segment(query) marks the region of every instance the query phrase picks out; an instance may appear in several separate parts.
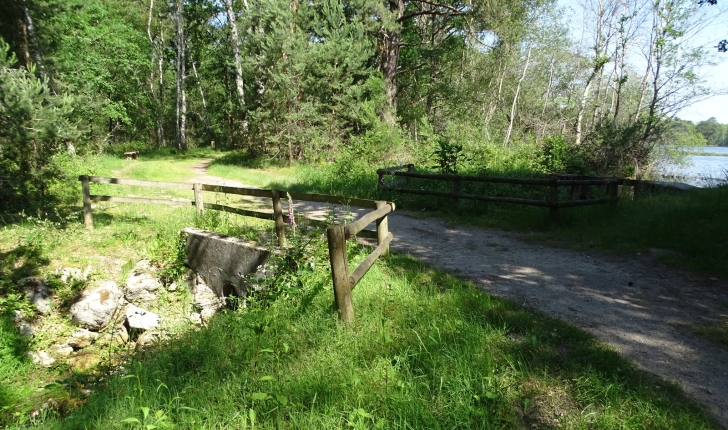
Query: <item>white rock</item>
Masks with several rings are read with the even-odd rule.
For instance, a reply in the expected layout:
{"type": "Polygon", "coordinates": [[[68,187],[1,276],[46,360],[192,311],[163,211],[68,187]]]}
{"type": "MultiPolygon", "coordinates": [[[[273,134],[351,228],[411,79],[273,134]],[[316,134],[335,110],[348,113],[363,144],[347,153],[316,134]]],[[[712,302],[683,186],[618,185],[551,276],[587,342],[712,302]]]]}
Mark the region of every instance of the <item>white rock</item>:
{"type": "Polygon", "coordinates": [[[125,344],[129,339],[129,335],[125,325],[121,325],[110,329],[108,329],[100,336],[96,343],[105,346],[110,345],[117,346],[121,346],[125,344]]]}
{"type": "Polygon", "coordinates": [[[107,325],[111,319],[115,311],[120,305],[123,294],[122,292],[113,281],[107,281],[94,289],[83,293],[82,298],[71,306],[70,312],[74,321],[79,324],[85,327],[98,330],[107,325]]]}
{"type": "Polygon", "coordinates": [[[145,259],[138,261],[132,270],[132,274],[155,273],[159,270],[154,266],[152,265],[150,261],[145,259]]]}
{"type": "Polygon", "coordinates": [[[140,274],[134,274],[129,277],[126,283],[126,299],[131,302],[142,301],[151,301],[156,300],[157,296],[155,293],[162,285],[156,277],[148,273],[142,273],[140,274]]]}
{"type": "Polygon", "coordinates": [[[18,328],[20,333],[22,337],[28,338],[32,337],[35,333],[35,328],[36,328],[32,323],[25,320],[21,320],[18,324],[18,328]]]}
{"type": "Polygon", "coordinates": [[[219,296],[205,284],[200,281],[195,287],[193,293],[194,305],[198,310],[202,311],[206,309],[211,309],[215,311],[225,306],[225,298],[219,296]]]}
{"type": "Polygon", "coordinates": [[[64,344],[55,344],[50,346],[50,350],[51,354],[60,357],[65,357],[70,355],[75,350],[70,345],[64,344]]]}
{"type": "Polygon", "coordinates": [[[149,330],[158,327],[161,319],[158,315],[133,305],[129,305],[126,310],[126,316],[127,322],[130,328],[145,330],[149,330]]]}
{"type": "Polygon", "coordinates": [[[49,367],[54,364],[56,360],[52,357],[45,351],[40,350],[38,351],[32,351],[28,352],[28,355],[31,359],[34,364],[39,365],[45,367],[49,367]]]}
{"type": "Polygon", "coordinates": [[[166,339],[166,335],[157,331],[147,331],[139,336],[136,343],[135,349],[138,351],[142,350],[146,346],[147,346],[159,343],[165,339],[166,339]]]}
{"type": "Polygon", "coordinates": [[[75,349],[81,349],[90,346],[92,342],[98,338],[98,333],[87,330],[88,329],[81,328],[74,333],[71,337],[67,339],[66,343],[75,349]]]}
{"type": "Polygon", "coordinates": [[[202,318],[200,313],[191,313],[191,314],[186,317],[186,318],[190,323],[195,324],[202,324],[202,318]]]}
{"type": "Polygon", "coordinates": [[[63,283],[68,284],[72,283],[74,281],[78,281],[82,282],[86,281],[91,270],[91,266],[88,266],[85,272],[78,268],[63,268],[55,273],[60,273],[60,279],[63,283]]]}
{"type": "Polygon", "coordinates": [[[39,313],[43,315],[48,315],[51,311],[51,301],[52,291],[49,285],[45,283],[45,281],[32,277],[24,278],[18,283],[22,286],[26,298],[31,304],[35,306],[39,313]]]}
{"type": "Polygon", "coordinates": [[[200,315],[201,319],[204,324],[208,324],[211,319],[213,318],[216,313],[215,309],[208,308],[201,310],[200,315]]]}

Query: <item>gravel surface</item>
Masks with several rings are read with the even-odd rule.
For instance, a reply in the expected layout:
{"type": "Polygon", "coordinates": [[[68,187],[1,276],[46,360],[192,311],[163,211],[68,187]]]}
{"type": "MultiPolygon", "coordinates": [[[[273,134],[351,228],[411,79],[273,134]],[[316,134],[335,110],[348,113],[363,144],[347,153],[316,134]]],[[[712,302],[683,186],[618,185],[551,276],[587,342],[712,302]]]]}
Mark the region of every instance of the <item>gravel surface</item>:
{"type": "MultiPolygon", "coordinates": [[[[728,430],[728,351],[688,332],[679,326],[690,324],[712,324],[728,316],[728,283],[703,275],[682,271],[657,263],[652,255],[620,256],[555,248],[525,242],[522,235],[472,227],[453,226],[439,220],[414,218],[400,211],[389,215],[389,228],[394,236],[391,246],[392,251],[410,255],[437,268],[456,274],[475,283],[485,291],[571,323],[591,333],[632,360],[643,369],[678,384],[698,402],[705,406],[722,426],[728,430]]],[[[331,204],[295,203],[295,212],[322,220],[331,209],[331,204]]],[[[221,179],[204,175],[202,179],[217,181],[221,179]]],[[[354,210],[357,218],[368,210],[354,210]]],[[[207,169],[199,169],[195,173],[204,174],[207,169]]]]}

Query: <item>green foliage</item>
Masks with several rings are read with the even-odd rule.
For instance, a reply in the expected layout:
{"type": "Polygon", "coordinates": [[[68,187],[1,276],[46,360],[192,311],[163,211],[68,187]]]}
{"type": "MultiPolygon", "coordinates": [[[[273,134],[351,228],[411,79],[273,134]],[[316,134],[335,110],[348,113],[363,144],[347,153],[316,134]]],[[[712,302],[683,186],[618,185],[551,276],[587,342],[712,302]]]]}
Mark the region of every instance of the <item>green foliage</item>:
{"type": "Polygon", "coordinates": [[[569,144],[564,136],[551,136],[544,139],[544,143],[542,147],[542,157],[540,162],[545,172],[552,173],[585,174],[589,173],[589,168],[586,155],[583,147],[576,147],[569,144]]]}
{"type": "Polygon", "coordinates": [[[459,169],[465,161],[469,161],[466,155],[463,151],[463,145],[450,143],[447,140],[440,138],[436,147],[432,154],[432,155],[438,165],[432,167],[439,169],[440,173],[447,174],[457,174],[459,169]]]}
{"type": "Polygon", "coordinates": [[[664,124],[655,123],[654,119],[645,119],[626,126],[619,125],[609,121],[602,121],[595,125],[594,130],[584,138],[585,152],[588,156],[588,160],[592,170],[602,175],[611,175],[621,177],[633,177],[642,178],[645,172],[653,160],[653,149],[657,143],[654,135],[646,135],[646,127],[664,127],[664,124]]]}
{"type": "Polygon", "coordinates": [[[14,55],[8,55],[9,47],[4,41],[0,40],[0,177],[9,182],[9,186],[0,187],[0,211],[40,208],[52,201],[53,197],[48,189],[55,183],[64,179],[65,172],[59,158],[61,153],[66,150],[66,145],[71,144],[78,135],[76,128],[67,120],[72,111],[72,98],[68,96],[58,96],[52,95],[47,85],[34,76],[34,70],[18,69],[12,68],[15,62],[14,55]]]}

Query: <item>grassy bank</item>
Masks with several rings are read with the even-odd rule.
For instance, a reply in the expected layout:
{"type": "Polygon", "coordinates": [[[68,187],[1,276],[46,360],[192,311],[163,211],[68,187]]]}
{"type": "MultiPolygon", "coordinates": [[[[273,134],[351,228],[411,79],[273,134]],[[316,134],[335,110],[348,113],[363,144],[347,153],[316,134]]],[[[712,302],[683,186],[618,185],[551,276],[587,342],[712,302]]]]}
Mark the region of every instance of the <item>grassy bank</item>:
{"type": "MultiPolygon", "coordinates": [[[[0,352],[3,409],[0,416],[5,425],[55,429],[96,429],[170,427],[195,429],[252,428],[485,428],[704,429],[717,427],[678,389],[634,368],[630,363],[592,337],[568,325],[482,293],[471,284],[398,254],[377,262],[354,291],[355,324],[341,326],[334,309],[326,245],[319,233],[303,248],[306,264],[290,272],[279,287],[279,300],[261,299],[246,309],[229,310],[215,317],[208,327],[176,334],[161,347],[131,353],[123,369],[108,367],[92,374],[74,373],[61,364],[43,372],[30,365],[24,351],[43,347],[49,340],[44,337],[24,340],[16,336],[3,337],[0,352]]],[[[18,278],[30,274],[49,275],[58,267],[93,267],[90,286],[109,278],[123,284],[131,264],[141,258],[149,258],[171,267],[177,260],[175,245],[179,228],[194,225],[248,238],[264,237],[272,225],[247,218],[217,214],[197,219],[192,210],[130,204],[102,204],[94,211],[95,231],[83,229],[78,205],[63,223],[28,218],[3,226],[0,245],[4,299],[18,278]]],[[[98,174],[147,179],[178,181],[197,159],[190,157],[171,169],[166,159],[122,163],[112,159],[101,160],[98,174]]],[[[308,190],[327,192],[315,186],[314,169],[265,167],[270,173],[252,170],[242,173],[263,186],[309,177],[308,190]]],[[[369,250],[351,243],[348,251],[352,267],[361,261],[369,250]]],[[[11,304],[6,303],[1,330],[13,330],[11,304]]],[[[113,191],[119,195],[144,191],[116,186],[113,191]]]]}

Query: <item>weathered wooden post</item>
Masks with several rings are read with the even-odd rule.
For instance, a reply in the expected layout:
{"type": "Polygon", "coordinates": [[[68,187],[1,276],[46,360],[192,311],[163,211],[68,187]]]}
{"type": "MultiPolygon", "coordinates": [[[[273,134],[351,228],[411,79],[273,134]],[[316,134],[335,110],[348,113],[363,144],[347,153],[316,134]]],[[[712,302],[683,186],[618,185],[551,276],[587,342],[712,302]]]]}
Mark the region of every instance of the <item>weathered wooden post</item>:
{"type": "MultiPolygon", "coordinates": [[[[377,244],[380,245],[387,237],[389,233],[388,228],[388,216],[386,215],[376,221],[377,240],[377,244]]],[[[382,201],[376,201],[376,209],[378,210],[386,206],[388,202],[382,201]]],[[[384,250],[381,255],[386,257],[389,253],[389,245],[384,250]]]]}
{"type": "MultiPolygon", "coordinates": [[[[414,172],[414,164],[407,164],[407,172],[410,173],[414,172]]],[[[405,177],[405,183],[409,184],[410,180],[410,177],[405,177]]]]}
{"type": "Polygon", "coordinates": [[[615,203],[618,198],[618,179],[611,179],[607,186],[608,196],[610,199],[614,199],[615,203]]]}
{"type": "Polygon", "coordinates": [[[327,228],[327,235],[334,290],[335,301],[339,312],[340,321],[349,322],[353,322],[354,318],[354,314],[351,293],[351,288],[346,249],[345,226],[341,225],[335,225],[327,228]]]}
{"type": "Polygon", "coordinates": [[[550,204],[549,209],[550,220],[553,222],[557,220],[558,206],[558,184],[557,180],[553,180],[549,186],[550,190],[549,203],[550,204]]]}
{"type": "Polygon", "coordinates": [[[383,189],[385,188],[384,183],[384,176],[385,172],[384,169],[379,169],[377,170],[378,178],[378,183],[377,181],[378,187],[379,189],[383,189]]]}
{"type": "Polygon", "coordinates": [[[279,247],[285,247],[287,243],[286,244],[285,229],[285,223],[283,219],[283,215],[281,202],[280,197],[280,191],[276,190],[271,190],[272,197],[274,217],[276,230],[276,234],[278,238],[278,243],[279,247]]]}
{"type": "Polygon", "coordinates": [[[457,178],[454,182],[453,189],[453,196],[454,194],[453,200],[453,204],[456,205],[458,204],[460,191],[461,187],[461,180],[457,178]]]}
{"type": "Polygon", "coordinates": [[[193,186],[194,197],[194,201],[198,216],[202,216],[204,212],[204,205],[202,189],[202,185],[196,182],[193,186]]]}
{"type": "Polygon", "coordinates": [[[84,218],[85,228],[93,230],[93,223],[91,201],[90,194],[89,181],[89,177],[85,175],[79,177],[82,183],[83,203],[84,218]]]}

